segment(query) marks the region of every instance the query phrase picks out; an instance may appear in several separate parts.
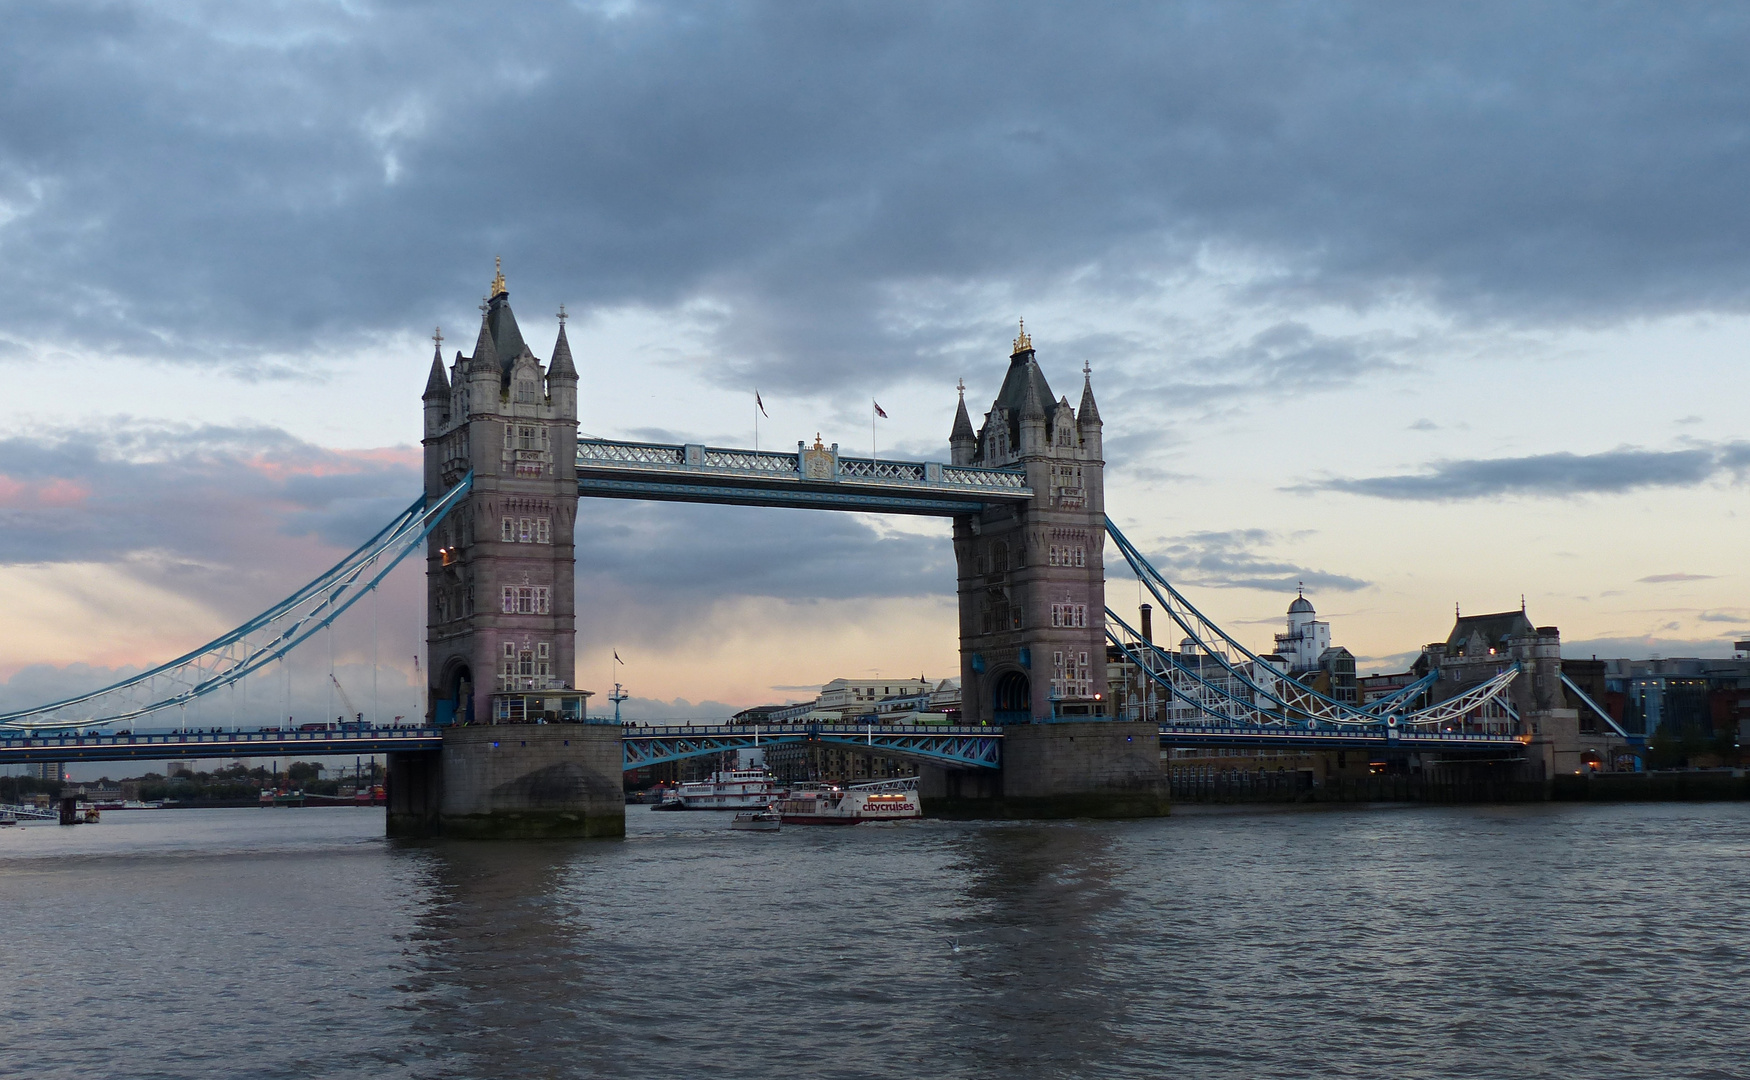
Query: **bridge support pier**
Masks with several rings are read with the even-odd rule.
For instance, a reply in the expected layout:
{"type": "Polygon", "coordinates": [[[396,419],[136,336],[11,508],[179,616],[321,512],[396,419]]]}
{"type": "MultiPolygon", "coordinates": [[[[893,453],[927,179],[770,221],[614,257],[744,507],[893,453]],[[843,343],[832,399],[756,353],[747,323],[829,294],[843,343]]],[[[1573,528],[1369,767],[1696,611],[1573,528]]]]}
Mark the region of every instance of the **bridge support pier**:
{"type": "Polygon", "coordinates": [[[931,816],[979,819],[1139,818],[1167,815],[1171,798],[1159,763],[1160,737],[1157,725],[1126,721],[1073,721],[1057,723],[1008,725],[1004,728],[1002,769],[996,781],[927,768],[919,784],[925,812],[931,816]]]}
{"type": "Polygon", "coordinates": [[[390,835],[459,837],[491,839],[561,839],[624,836],[625,824],[620,730],[617,726],[562,724],[462,726],[445,729],[442,749],[439,753],[390,755],[387,826],[390,835]]]}
{"type": "Polygon", "coordinates": [[[441,750],[390,752],[387,757],[386,796],[386,833],[391,836],[419,836],[436,834],[441,791],[441,750]]]}

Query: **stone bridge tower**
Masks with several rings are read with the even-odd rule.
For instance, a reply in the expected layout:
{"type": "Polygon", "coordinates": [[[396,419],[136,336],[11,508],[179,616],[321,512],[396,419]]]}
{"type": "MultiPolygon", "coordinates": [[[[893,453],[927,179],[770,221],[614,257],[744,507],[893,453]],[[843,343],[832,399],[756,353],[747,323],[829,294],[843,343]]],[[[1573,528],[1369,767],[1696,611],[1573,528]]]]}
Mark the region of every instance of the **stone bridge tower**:
{"type": "Polygon", "coordinates": [[[954,519],[954,543],[958,567],[963,715],[967,723],[1024,723],[1055,717],[1093,717],[1106,713],[1103,558],[1104,524],[1102,426],[1086,368],[1079,410],[1053,395],[1022,324],[1002,387],[978,432],[973,431],[962,394],[950,440],[954,465],[1023,468],[1036,499],[954,519]]]}
{"type": "Polygon", "coordinates": [[[1159,734],[1155,725],[1112,719],[1107,699],[1103,556],[1104,521],[1102,426],[1086,366],[1080,408],[1053,396],[1023,323],[1002,386],[979,431],[972,429],[962,393],[950,438],[953,465],[1023,468],[1035,499],[955,518],[953,531],[958,573],[963,719],[967,724],[1006,724],[999,792],[941,771],[926,771],[919,791],[935,812],[983,815],[1133,817],[1167,812],[1159,760],[1159,734]]]}
{"type": "Polygon", "coordinates": [[[424,398],[424,480],[428,498],[439,497],[468,472],[474,473],[471,493],[432,534],[427,549],[429,718],[441,724],[511,719],[509,693],[574,688],[575,639],[573,534],[578,500],[575,475],[577,377],[562,320],[550,364],[544,366],[523,341],[501,271],[495,274],[472,357],[458,352],[447,374],[439,351],[434,357],[424,398]]]}

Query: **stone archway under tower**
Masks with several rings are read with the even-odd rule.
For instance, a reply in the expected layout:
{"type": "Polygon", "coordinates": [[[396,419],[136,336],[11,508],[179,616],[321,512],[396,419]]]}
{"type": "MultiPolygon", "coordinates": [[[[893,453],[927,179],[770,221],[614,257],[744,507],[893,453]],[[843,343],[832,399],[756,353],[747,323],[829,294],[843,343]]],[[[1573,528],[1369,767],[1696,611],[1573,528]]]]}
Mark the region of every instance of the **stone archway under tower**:
{"type": "Polygon", "coordinates": [[[991,707],[992,711],[992,722],[996,724],[1024,724],[1032,721],[1031,682],[1026,672],[1015,668],[997,675],[993,682],[991,707]]]}
{"type": "Polygon", "coordinates": [[[464,660],[454,659],[444,668],[442,676],[438,682],[439,691],[433,702],[432,721],[439,726],[454,724],[467,724],[473,721],[473,692],[474,686],[471,668],[464,660]]]}

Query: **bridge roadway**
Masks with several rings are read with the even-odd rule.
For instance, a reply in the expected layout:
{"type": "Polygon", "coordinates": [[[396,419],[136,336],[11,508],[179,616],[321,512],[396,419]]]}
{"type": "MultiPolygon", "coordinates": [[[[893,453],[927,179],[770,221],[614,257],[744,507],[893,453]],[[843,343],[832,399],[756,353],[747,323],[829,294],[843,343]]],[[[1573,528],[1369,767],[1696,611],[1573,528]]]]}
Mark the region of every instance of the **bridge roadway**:
{"type": "MultiPolygon", "coordinates": [[[[339,757],[441,748],[442,730],[433,726],[349,731],[237,730],[213,732],[154,732],[99,734],[9,734],[0,736],[0,765],[39,762],[76,762],[261,757],[339,757]]],[[[726,751],[808,741],[874,751],[954,768],[1000,769],[1002,727],[812,724],[784,725],[675,725],[655,727],[623,726],[623,767],[627,770],[726,751]]],[[[1345,730],[1337,728],[1298,729],[1250,726],[1162,726],[1164,746],[1247,747],[1475,752],[1514,749],[1524,744],[1521,736],[1468,733],[1345,730]]]]}

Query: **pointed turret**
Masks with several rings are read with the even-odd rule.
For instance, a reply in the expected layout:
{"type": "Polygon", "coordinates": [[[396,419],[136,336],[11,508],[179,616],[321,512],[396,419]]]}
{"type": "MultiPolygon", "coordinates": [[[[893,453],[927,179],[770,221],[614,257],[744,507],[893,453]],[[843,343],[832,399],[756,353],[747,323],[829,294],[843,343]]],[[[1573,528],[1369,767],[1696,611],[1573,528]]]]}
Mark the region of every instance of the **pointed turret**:
{"type": "Polygon", "coordinates": [[[442,343],[441,331],[434,331],[434,354],[426,388],[423,394],[425,427],[427,437],[436,435],[446,424],[450,411],[451,387],[443,364],[441,347],[442,343]]]}
{"type": "Polygon", "coordinates": [[[971,425],[964,398],[965,387],[963,381],[959,383],[959,400],[950,438],[951,460],[954,465],[971,465],[977,457],[978,438],[971,425]]]}
{"type": "Polygon", "coordinates": [[[447,400],[450,393],[450,387],[442,359],[441,342],[435,349],[427,385],[422,398],[427,401],[438,400],[447,400]]]}
{"type": "Polygon", "coordinates": [[[567,379],[575,383],[578,379],[567,337],[565,323],[566,317],[562,304],[559,314],[560,325],[548,370],[548,378],[550,382],[557,379],[567,379]]]}
{"type": "Polygon", "coordinates": [[[1077,419],[1077,424],[1081,439],[1082,448],[1087,457],[1094,459],[1103,459],[1102,423],[1091,386],[1091,368],[1084,362],[1084,387],[1077,419]]]}
{"type": "Polygon", "coordinates": [[[1091,386],[1091,369],[1084,364],[1084,387],[1078,412],[1078,424],[1085,426],[1090,424],[1099,425],[1101,421],[1091,386]]]}
{"type": "Polygon", "coordinates": [[[500,367],[499,355],[494,345],[491,329],[487,318],[483,317],[481,326],[473,354],[469,359],[469,368],[472,373],[484,368],[496,370],[500,367]]]}

